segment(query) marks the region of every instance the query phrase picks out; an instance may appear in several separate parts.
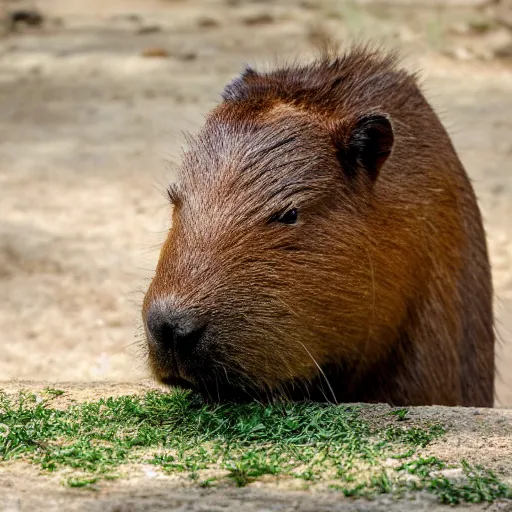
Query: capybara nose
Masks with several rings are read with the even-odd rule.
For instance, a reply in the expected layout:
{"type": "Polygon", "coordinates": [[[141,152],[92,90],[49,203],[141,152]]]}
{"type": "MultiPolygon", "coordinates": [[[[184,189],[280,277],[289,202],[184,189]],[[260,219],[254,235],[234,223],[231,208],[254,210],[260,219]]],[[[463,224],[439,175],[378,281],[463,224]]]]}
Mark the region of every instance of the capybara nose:
{"type": "Polygon", "coordinates": [[[150,342],[158,346],[158,348],[169,348],[177,352],[189,352],[198,344],[205,329],[206,324],[197,313],[191,310],[171,310],[156,304],[150,307],[145,320],[150,342]]]}

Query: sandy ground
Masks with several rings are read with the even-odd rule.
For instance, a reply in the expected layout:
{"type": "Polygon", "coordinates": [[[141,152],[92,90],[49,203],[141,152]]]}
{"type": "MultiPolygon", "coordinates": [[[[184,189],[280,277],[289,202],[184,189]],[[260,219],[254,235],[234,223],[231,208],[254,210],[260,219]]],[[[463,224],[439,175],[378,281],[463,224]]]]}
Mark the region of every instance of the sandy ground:
{"type": "MultiPolygon", "coordinates": [[[[147,375],[137,342],[140,302],[168,224],[168,208],[163,192],[178,160],[183,129],[194,131],[201,123],[203,114],[219,100],[219,93],[246,61],[261,67],[290,58],[307,58],[326,33],[340,41],[368,37],[405,51],[405,64],[412,69],[422,68],[426,93],[440,112],[474,184],[486,222],[496,290],[497,325],[502,339],[497,355],[499,374],[497,381],[498,405],[512,405],[512,64],[507,53],[512,41],[505,1],[487,8],[482,0],[453,2],[471,7],[421,7],[421,3],[402,0],[399,7],[330,1],[253,2],[230,0],[108,0],[43,0],[31,2],[46,16],[43,28],[20,27],[0,39],[0,379],[36,379],[52,381],[132,381],[147,375]],[[157,49],[161,57],[144,57],[147,49],[157,49]]],[[[21,6],[23,1],[0,2],[2,8],[21,6]]]]}

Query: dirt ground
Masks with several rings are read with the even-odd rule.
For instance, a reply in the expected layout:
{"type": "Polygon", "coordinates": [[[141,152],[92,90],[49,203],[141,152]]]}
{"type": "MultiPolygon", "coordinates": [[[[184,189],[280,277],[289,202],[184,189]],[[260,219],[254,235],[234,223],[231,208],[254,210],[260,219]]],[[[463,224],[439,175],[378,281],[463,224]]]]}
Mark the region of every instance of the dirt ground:
{"type": "Polygon", "coordinates": [[[496,291],[497,325],[502,341],[497,354],[498,371],[497,386],[498,405],[512,407],[512,8],[509,3],[462,0],[450,2],[345,2],[330,0],[293,0],[278,2],[230,0],[34,0],[28,6],[39,8],[44,17],[43,26],[9,26],[5,12],[28,5],[23,0],[0,1],[0,9],[5,11],[0,47],[0,380],[31,379],[54,381],[134,381],[147,375],[137,335],[140,302],[168,224],[168,208],[164,192],[180,153],[181,131],[198,129],[205,113],[218,101],[223,85],[239,72],[244,61],[260,67],[294,58],[310,58],[315,47],[327,34],[341,42],[369,38],[403,50],[407,67],[422,70],[426,94],[441,114],[475,186],[486,223],[496,291]]]}

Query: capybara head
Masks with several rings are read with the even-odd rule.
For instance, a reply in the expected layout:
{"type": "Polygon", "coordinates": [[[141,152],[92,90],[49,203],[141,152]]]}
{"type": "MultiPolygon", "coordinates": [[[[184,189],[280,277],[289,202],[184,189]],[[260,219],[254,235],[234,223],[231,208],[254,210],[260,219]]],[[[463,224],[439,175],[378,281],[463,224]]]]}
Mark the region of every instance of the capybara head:
{"type": "Polygon", "coordinates": [[[309,72],[324,77],[318,84],[307,84],[308,77],[299,69],[262,76],[249,69],[224,90],[224,102],[211,113],[197,138],[190,141],[176,183],[168,190],[172,206],[172,227],[160,255],[156,273],[145,298],[143,312],[148,340],[150,362],[154,374],[163,382],[195,387],[214,397],[239,391],[254,395],[259,392],[274,394],[293,386],[306,385],[321,374],[324,365],[345,359],[368,340],[372,301],[372,273],[367,246],[365,212],[371,205],[372,188],[393,145],[392,122],[385,113],[375,109],[354,112],[352,107],[342,116],[320,111],[329,88],[341,87],[342,78],[333,63],[325,61],[309,72]]]}
{"type": "MultiPolygon", "coordinates": [[[[486,365],[491,360],[492,346],[489,271],[479,214],[472,191],[447,135],[417,87],[415,77],[397,68],[393,56],[358,48],[342,57],[325,57],[309,65],[286,68],[261,75],[249,67],[223,91],[223,102],[208,115],[203,129],[190,142],[169,195],[172,206],[172,225],[161,252],[155,275],[144,299],[143,314],[151,370],[162,383],[198,389],[206,399],[231,399],[309,396],[314,388],[336,399],[385,400],[406,403],[460,403],[463,389],[455,365],[466,365],[468,379],[475,380],[477,356],[461,364],[469,349],[457,343],[484,325],[489,343],[485,350],[486,365]],[[329,381],[334,370],[343,376],[336,382],[353,392],[335,394],[329,381]],[[485,322],[473,326],[470,322],[485,310],[485,322]],[[481,303],[475,303],[475,289],[481,289],[481,303]],[[477,242],[470,251],[468,237],[477,242]],[[475,263],[464,263],[467,254],[475,263]]],[[[491,371],[486,367],[486,395],[491,371]]]]}

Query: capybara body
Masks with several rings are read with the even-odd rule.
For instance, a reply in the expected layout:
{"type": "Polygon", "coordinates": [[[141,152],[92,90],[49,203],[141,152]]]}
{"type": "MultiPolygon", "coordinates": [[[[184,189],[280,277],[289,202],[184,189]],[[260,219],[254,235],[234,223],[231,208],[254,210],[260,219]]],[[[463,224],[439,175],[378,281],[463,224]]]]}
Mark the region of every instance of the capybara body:
{"type": "Polygon", "coordinates": [[[154,375],[164,383],[194,388],[211,400],[288,398],[339,401],[387,402],[396,405],[428,404],[493,406],[494,348],[491,276],[482,221],[471,184],[440,121],[419,90],[415,76],[397,67],[395,56],[359,46],[342,56],[326,56],[309,65],[289,67],[262,74],[249,68],[223,90],[223,102],[211,112],[198,136],[189,141],[176,184],[171,186],[172,224],[143,306],[149,361],[154,375]]]}

